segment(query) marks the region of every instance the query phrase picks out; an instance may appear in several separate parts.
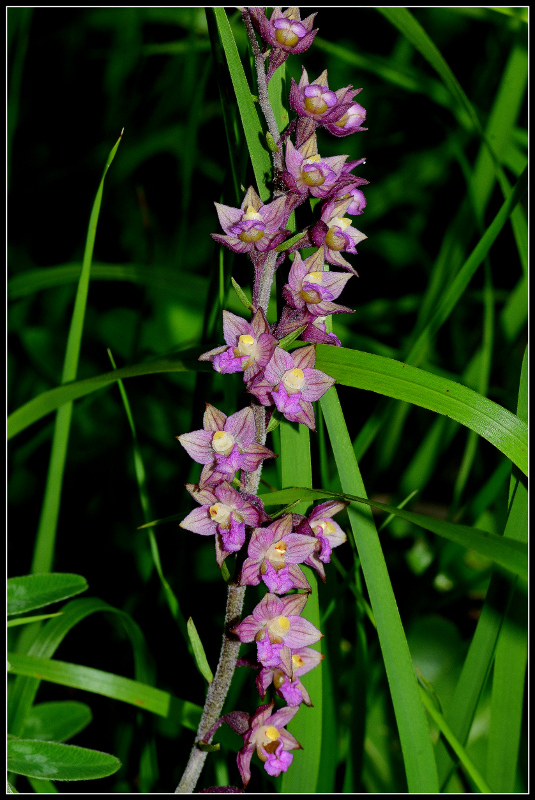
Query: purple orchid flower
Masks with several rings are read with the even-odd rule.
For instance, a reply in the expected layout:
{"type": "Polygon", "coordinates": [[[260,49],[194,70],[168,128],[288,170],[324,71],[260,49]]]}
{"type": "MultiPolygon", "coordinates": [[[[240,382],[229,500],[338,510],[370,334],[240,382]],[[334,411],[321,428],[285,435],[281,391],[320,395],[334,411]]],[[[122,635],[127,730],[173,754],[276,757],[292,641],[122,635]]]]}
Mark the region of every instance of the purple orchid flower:
{"type": "Polygon", "coordinates": [[[343,216],[354,202],[353,195],[340,199],[332,199],[324,205],[320,219],[310,231],[309,235],[314,245],[318,247],[323,246],[325,259],[330,264],[344,268],[357,275],[356,270],[341,256],[341,251],[357,254],[356,245],[368,237],[351,225],[352,219],[343,216]]]}
{"type": "Polygon", "coordinates": [[[310,706],[312,705],[308,691],[298,678],[315,668],[324,659],[324,654],[309,647],[304,647],[292,652],[293,681],[281,670],[263,667],[255,680],[261,697],[264,698],[269,686],[273,683],[278,696],[284,699],[289,707],[297,706],[302,702],[310,706]]]}
{"type": "Polygon", "coordinates": [[[292,651],[312,645],[322,638],[323,634],[308,621],[299,616],[307,602],[308,594],[295,594],[281,598],[268,592],[250,615],[231,630],[245,643],[256,641],[258,662],[266,667],[278,668],[293,679],[292,651]]]}
{"type": "Polygon", "coordinates": [[[314,316],[325,316],[337,313],[354,313],[352,309],[331,302],[340,295],[351,275],[334,272],[324,271],[324,259],[326,248],[321,246],[318,250],[303,261],[299,253],[296,253],[289,274],[288,283],[284,287],[282,292],[285,300],[292,307],[300,310],[305,308],[314,316]]]}
{"type": "Polygon", "coordinates": [[[355,186],[349,190],[348,194],[351,196],[351,203],[348,207],[345,213],[353,216],[362,215],[367,204],[367,201],[363,192],[355,186]]]}
{"type": "MultiPolygon", "coordinates": [[[[293,514],[293,526],[296,531],[314,536],[320,544],[320,549],[318,555],[319,560],[324,563],[329,563],[332,549],[346,542],[347,537],[343,530],[332,518],[336,514],[341,511],[350,504],[346,501],[328,501],[315,507],[311,514],[307,518],[293,514]]],[[[316,564],[311,561],[304,562],[316,568],[316,564]]]]}
{"type": "MultiPolygon", "coordinates": [[[[317,152],[309,154],[310,150],[316,150],[305,145],[302,152],[293,145],[290,139],[286,145],[286,153],[285,157],[286,169],[282,174],[282,178],[290,191],[295,194],[306,197],[309,193],[315,197],[327,198],[340,184],[340,178],[343,174],[343,168],[348,155],[342,155],[323,158],[317,152]]],[[[344,187],[347,181],[343,182],[344,187]]]]}
{"type": "Polygon", "coordinates": [[[244,744],[237,757],[237,764],[245,787],[249,783],[251,775],[250,768],[251,757],[256,750],[258,756],[264,763],[264,768],[269,775],[276,777],[282,772],[286,772],[293,760],[293,756],[289,751],[302,748],[293,736],[285,730],[285,726],[291,721],[299,709],[287,707],[281,709],[272,714],[274,702],[259,707],[251,717],[248,730],[243,734],[244,744]]]}
{"type": "Polygon", "coordinates": [[[216,555],[217,564],[221,567],[225,558],[231,553],[239,551],[245,542],[245,526],[255,527],[270,518],[264,509],[262,501],[258,497],[239,492],[226,481],[213,488],[200,489],[195,484],[186,484],[186,489],[201,506],[193,511],[180,523],[180,527],[204,536],[215,535],[216,555]]]}
{"type": "MultiPolygon", "coordinates": [[[[318,78],[310,83],[307,72],[303,66],[301,79],[297,85],[292,77],[289,101],[291,107],[299,116],[296,134],[296,144],[298,148],[308,140],[318,126],[323,126],[336,123],[347,113],[353,104],[353,97],[363,89],[354,90],[350,85],[334,92],[328,88],[328,73],[325,69],[318,78]]],[[[345,124],[350,124],[348,120],[345,124]]]]}
{"type": "Polygon", "coordinates": [[[289,420],[307,425],[311,430],[315,430],[315,422],[312,401],[318,400],[335,383],[335,379],[314,368],[316,358],[315,347],[311,345],[297,350],[291,354],[281,348],[277,347],[263,374],[251,385],[250,390],[258,399],[262,405],[276,405],[277,409],[289,420]]]}
{"type": "Polygon", "coordinates": [[[281,339],[300,328],[306,326],[304,331],[300,335],[301,340],[305,342],[318,343],[337,346],[341,346],[341,342],[335,334],[331,332],[327,332],[327,328],[325,322],[326,316],[314,316],[307,309],[297,310],[287,305],[283,309],[276,331],[277,335],[281,339]]]}
{"type": "Polygon", "coordinates": [[[212,238],[237,253],[249,253],[253,259],[255,253],[264,254],[273,249],[285,239],[289,232],[285,228],[288,217],[286,208],[287,202],[284,196],[277,198],[272,202],[264,205],[253,187],[250,186],[239,209],[216,203],[215,204],[221,226],[226,234],[211,234],[212,238]]]}
{"type": "Polygon", "coordinates": [[[244,381],[248,384],[256,378],[269,361],[277,344],[277,339],[271,334],[269,325],[262,309],[258,309],[250,323],[228,311],[223,310],[223,330],[226,346],[221,346],[199,356],[200,361],[211,361],[216,371],[222,373],[244,372],[244,381]]]}
{"type": "Polygon", "coordinates": [[[325,128],[332,134],[338,137],[343,137],[352,133],[366,131],[367,129],[360,124],[366,120],[366,111],[359,103],[353,103],[339,120],[334,123],[329,123],[325,124],[325,128]]]}
{"type": "Polygon", "coordinates": [[[272,48],[270,53],[269,68],[266,76],[268,81],[279,66],[284,63],[290,54],[300,54],[310,47],[319,29],[311,30],[316,13],[301,21],[299,9],[295,7],[288,8],[283,14],[280,8],[275,8],[269,22],[262,7],[251,7],[249,10],[253,23],[262,37],[272,48]]]}
{"type": "Polygon", "coordinates": [[[203,420],[204,429],[195,431],[176,437],[195,461],[204,465],[199,482],[200,488],[232,480],[237,470],[253,472],[265,458],[278,456],[266,447],[255,442],[256,426],[252,407],[245,408],[228,417],[207,402],[203,420]]]}
{"type": "Polygon", "coordinates": [[[272,594],[283,594],[294,588],[311,591],[311,587],[298,564],[303,563],[314,551],[316,544],[309,535],[292,534],[292,515],[288,514],[265,528],[258,527],[253,531],[248,548],[248,557],[243,564],[239,581],[240,585],[258,585],[262,579],[272,594]]]}

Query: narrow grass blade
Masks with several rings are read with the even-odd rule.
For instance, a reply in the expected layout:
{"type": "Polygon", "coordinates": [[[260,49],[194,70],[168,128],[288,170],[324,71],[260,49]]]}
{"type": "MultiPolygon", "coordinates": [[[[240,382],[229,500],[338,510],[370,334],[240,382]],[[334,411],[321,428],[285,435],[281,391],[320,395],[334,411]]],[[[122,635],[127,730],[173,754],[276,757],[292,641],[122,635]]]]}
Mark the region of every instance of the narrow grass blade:
{"type": "MultiPolygon", "coordinates": [[[[30,678],[42,680],[94,693],[130,704],[163,717],[167,717],[170,709],[171,695],[150,685],[134,680],[100,670],[57,660],[13,653],[9,653],[9,658],[13,673],[30,678]]],[[[185,712],[190,719],[192,712],[200,714],[201,709],[188,702],[185,712]]]]}
{"type": "Polygon", "coordinates": [[[245,74],[242,63],[227,16],[223,8],[213,8],[215,17],[229,68],[247,144],[257,184],[257,190],[260,197],[265,202],[269,199],[270,193],[266,185],[266,181],[271,173],[271,161],[268,150],[262,144],[265,140],[262,128],[245,74]]]}
{"type": "Polygon", "coordinates": [[[196,371],[212,372],[211,364],[198,361],[198,356],[203,352],[203,347],[197,347],[192,350],[184,351],[184,355],[169,356],[126,367],[90,378],[70,383],[47,391],[25,404],[11,414],[8,418],[8,439],[18,434],[32,424],[64,404],[88,395],[97,390],[110,385],[121,379],[167,372],[196,371]]]}
{"type": "Polygon", "coordinates": [[[7,625],[8,628],[12,627],[16,627],[21,625],[30,624],[43,621],[58,616],[60,616],[62,612],[58,612],[54,614],[50,614],[34,615],[26,617],[8,620],[7,625]]]}
{"type": "Polygon", "coordinates": [[[479,266],[483,261],[514,208],[524,195],[527,188],[527,167],[518,180],[513,191],[505,201],[492,222],[488,227],[478,243],[450,285],[444,293],[441,301],[431,319],[414,344],[406,358],[406,362],[417,365],[425,356],[430,343],[453,310],[479,266]]]}
{"type": "MultiPolygon", "coordinates": [[[[417,680],[379,540],[371,512],[360,513],[350,504],[348,512],[373,610],[397,722],[405,767],[409,792],[436,793],[438,789],[436,765],[427,722],[419,694],[417,680]]],[[[343,490],[354,494],[365,495],[365,490],[336,392],[333,386],[320,400],[343,490]]]]}
{"type": "MultiPolygon", "coordinates": [[[[51,570],[53,562],[56,533],[72,412],[72,403],[68,402],[59,409],[56,418],[45,491],[31,569],[33,573],[45,573],[51,570]]],[[[89,284],[91,264],[105,177],[116,153],[123,133],[109,154],[93,206],[89,223],[82,267],[68,338],[62,376],[62,384],[76,379],[89,284]]]]}
{"type": "MultiPolygon", "coordinates": [[[[50,620],[39,630],[28,652],[29,656],[48,658],[52,656],[68,632],[79,622],[91,614],[100,611],[110,612],[118,616],[133,646],[136,679],[149,684],[153,678],[153,671],[149,666],[146,642],[140,628],[128,614],[96,598],[85,598],[70,601],[63,607],[61,616],[50,620]]],[[[8,711],[8,730],[15,735],[20,735],[34,700],[39,684],[39,679],[17,677],[9,698],[8,711]]]]}
{"type": "MultiPolygon", "coordinates": [[[[473,638],[451,703],[445,718],[459,741],[464,744],[467,740],[478,702],[490,671],[500,631],[515,591],[516,583],[495,574],[491,580],[475,633],[473,638]]],[[[504,533],[504,539],[516,539],[527,540],[527,516],[528,512],[527,493],[522,476],[514,476],[511,482],[511,497],[510,508],[504,533]]],[[[441,788],[445,787],[455,766],[450,754],[443,744],[437,745],[437,763],[441,788]]],[[[519,401],[517,410],[520,417],[527,418],[527,386],[528,374],[526,349],[520,382],[519,401]]]]}
{"type": "Polygon", "coordinates": [[[273,504],[286,503],[298,500],[325,498],[331,497],[367,505],[381,510],[412,523],[467,548],[474,550],[510,572],[523,578],[527,578],[528,572],[527,546],[524,542],[520,542],[469,526],[443,521],[429,516],[407,511],[345,492],[341,493],[305,488],[292,489],[261,496],[264,503],[268,507],[273,504]]]}
{"type": "Polygon", "coordinates": [[[437,726],[442,735],[459,759],[466,772],[474,782],[481,793],[492,793],[486,782],[453,733],[442,715],[438,710],[432,699],[424,688],[420,687],[420,694],[423,703],[427,711],[437,726]]]}
{"type": "MultiPolygon", "coordinates": [[[[179,292],[180,298],[187,303],[204,299],[208,290],[208,282],[205,276],[189,274],[187,282],[183,282],[177,287],[177,270],[154,265],[149,268],[142,264],[109,264],[101,262],[93,262],[91,266],[90,281],[114,281],[131,283],[142,286],[150,286],[156,289],[179,292]]],[[[8,280],[8,297],[10,301],[31,295],[39,291],[78,282],[82,271],[81,263],[75,262],[52,267],[45,267],[37,269],[29,269],[14,275],[8,280]]]]}
{"type": "Polygon", "coordinates": [[[383,357],[344,348],[318,345],[316,367],[333,377],[341,384],[369,390],[415,404],[452,418],[487,439],[526,473],[528,468],[527,431],[526,424],[504,408],[462,385],[407,364],[383,357]]]}
{"type": "Polygon", "coordinates": [[[456,103],[464,109],[473,126],[474,130],[482,134],[480,123],[474,108],[463,90],[449,66],[438,49],[425,31],[409,11],[403,7],[383,7],[376,9],[381,13],[404,35],[438,73],[456,103]]]}
{"type": "MultiPolygon", "coordinates": [[[[526,593],[515,587],[509,608],[501,629],[495,653],[491,702],[491,715],[487,756],[487,779],[494,792],[512,794],[515,790],[515,780],[519,755],[524,701],[524,689],[528,650],[528,638],[526,593]]],[[[519,541],[528,543],[528,488],[514,475],[512,482],[514,492],[508,524],[509,534],[519,541]]],[[[528,417],[528,362],[527,347],[521,376],[517,414],[527,421],[528,417]]]]}
{"type": "MultiPolygon", "coordinates": [[[[295,754],[291,769],[283,775],[280,789],[281,793],[316,793],[321,755],[322,729],[322,664],[303,677],[303,683],[310,695],[314,707],[303,707],[288,727],[304,749],[295,754]]],[[[282,476],[282,486],[291,486],[298,477],[305,486],[312,486],[312,473],[309,430],[306,426],[282,420],[280,427],[281,448],[280,453],[282,476]]],[[[306,567],[303,570],[312,589],[302,615],[316,627],[320,628],[320,618],[317,585],[314,571],[306,567]]],[[[305,502],[295,508],[295,513],[305,513],[309,503],[305,502]]],[[[321,650],[320,643],[314,645],[314,649],[321,650]]]]}
{"type": "MultiPolygon", "coordinates": [[[[123,382],[119,379],[118,384],[123,404],[133,438],[134,462],[136,478],[143,516],[146,524],[150,522],[152,516],[148,494],[145,469],[140,447],[138,442],[136,430],[128,398],[123,382]]],[[[187,643],[187,635],[186,624],[176,597],[163,573],[159,551],[154,531],[149,526],[148,534],[152,558],[159,577],[170,612],[177,623],[187,643]]],[[[110,350],[107,351],[115,371],[116,365],[110,350]]]]}

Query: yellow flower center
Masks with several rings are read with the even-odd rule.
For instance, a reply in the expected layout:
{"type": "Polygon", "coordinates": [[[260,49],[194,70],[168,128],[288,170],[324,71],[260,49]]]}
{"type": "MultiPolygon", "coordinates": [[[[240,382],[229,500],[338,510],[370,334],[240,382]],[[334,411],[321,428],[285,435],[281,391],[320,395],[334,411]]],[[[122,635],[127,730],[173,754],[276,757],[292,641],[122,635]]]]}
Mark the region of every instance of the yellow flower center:
{"type": "MultiPolygon", "coordinates": [[[[285,555],[287,548],[287,543],[281,540],[269,549],[267,557],[270,563],[277,572],[285,566],[285,555]]],[[[263,575],[267,571],[267,564],[264,570],[260,569],[263,575]]],[[[261,567],[264,567],[265,563],[264,561],[261,567]]]]}
{"type": "Polygon", "coordinates": [[[292,653],[292,663],[294,668],[299,668],[303,666],[305,662],[304,662],[303,658],[299,655],[294,653],[293,655],[292,653]]]}
{"type": "Polygon", "coordinates": [[[247,231],[242,231],[238,236],[239,239],[245,243],[256,242],[263,238],[264,234],[264,231],[256,228],[253,228],[247,231]]]}
{"type": "Polygon", "coordinates": [[[267,759],[261,748],[263,747],[267,753],[274,753],[279,745],[280,739],[280,731],[274,726],[267,726],[260,728],[256,737],[257,745],[257,753],[260,759],[265,762],[267,759]]]}
{"type": "Polygon", "coordinates": [[[312,526],[315,533],[320,533],[324,535],[328,535],[336,532],[336,528],[334,524],[329,520],[321,520],[320,522],[312,526]]]}
{"type": "Polygon", "coordinates": [[[309,283],[322,284],[322,280],[323,272],[312,272],[307,274],[303,280],[303,283],[309,283]]]}
{"type": "Polygon", "coordinates": [[[348,120],[348,116],[347,112],[334,124],[340,127],[344,127],[348,120]]]}
{"type": "Polygon", "coordinates": [[[249,220],[258,220],[263,221],[261,216],[252,205],[249,205],[246,211],[242,217],[242,221],[249,220]]]}
{"type": "Polygon", "coordinates": [[[239,336],[238,345],[238,350],[240,355],[244,356],[248,355],[252,355],[256,342],[255,338],[248,334],[239,336]]]}
{"type": "Polygon", "coordinates": [[[221,527],[226,528],[230,528],[230,519],[231,513],[234,513],[234,518],[239,522],[243,522],[243,519],[239,513],[233,508],[225,504],[221,503],[210,506],[209,511],[211,519],[217,523],[221,527]]]}
{"type": "Polygon", "coordinates": [[[231,435],[224,431],[215,431],[212,441],[212,448],[217,454],[228,456],[235,444],[234,439],[231,435]]]}
{"type": "Polygon", "coordinates": [[[313,114],[320,115],[324,114],[328,108],[327,104],[322,96],[314,96],[310,97],[306,97],[304,104],[307,111],[313,114]]]}
{"type": "Polygon", "coordinates": [[[281,616],[272,620],[267,627],[268,627],[269,636],[272,643],[281,643],[284,637],[288,632],[290,628],[290,622],[288,618],[284,616],[281,616]]]}
{"type": "Polygon", "coordinates": [[[280,44],[285,46],[292,47],[299,41],[299,38],[290,28],[282,29],[278,29],[275,35],[275,37],[280,44]]]}
{"type": "MultiPolygon", "coordinates": [[[[286,680],[286,676],[283,671],[279,670],[275,670],[273,677],[273,683],[276,689],[280,689],[283,684],[284,684],[286,680]]],[[[292,655],[292,660],[294,657],[292,655]]]]}
{"type": "Polygon", "coordinates": [[[294,368],[293,370],[289,370],[283,375],[282,382],[288,394],[294,394],[300,392],[305,381],[304,374],[302,370],[298,368],[294,368]]]}

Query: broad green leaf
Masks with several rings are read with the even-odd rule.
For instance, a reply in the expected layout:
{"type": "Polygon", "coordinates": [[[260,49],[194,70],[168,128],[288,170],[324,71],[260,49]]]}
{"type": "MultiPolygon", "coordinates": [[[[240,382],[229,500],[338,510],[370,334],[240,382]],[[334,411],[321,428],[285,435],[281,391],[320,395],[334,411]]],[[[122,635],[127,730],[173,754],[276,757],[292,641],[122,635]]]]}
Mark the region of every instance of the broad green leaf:
{"type": "Polygon", "coordinates": [[[72,745],[23,739],[9,739],[7,746],[7,767],[10,772],[36,778],[44,778],[50,780],[87,780],[105,777],[114,774],[121,766],[120,761],[112,755],[72,745]]]}
{"type": "MultiPolygon", "coordinates": [[[[437,770],[427,721],[419,694],[415,673],[377,531],[370,511],[360,512],[351,503],[348,512],[376,624],[399,733],[409,792],[414,793],[438,793],[437,770]]],[[[361,477],[335,388],[333,386],[320,400],[343,491],[361,496],[365,494],[364,484],[361,477]]]]}
{"type": "Polygon", "coordinates": [[[439,535],[464,547],[471,549],[492,560],[497,564],[519,576],[528,578],[527,547],[525,543],[512,540],[473,527],[448,522],[381,503],[347,493],[338,493],[306,488],[293,488],[261,496],[265,506],[285,504],[297,501],[332,498],[337,498],[364,504],[384,511],[439,535]]]}
{"type": "Polygon", "coordinates": [[[87,691],[127,703],[163,717],[168,717],[172,705],[174,716],[178,709],[178,718],[185,727],[196,731],[202,709],[194,704],[174,698],[168,693],[145,683],[100,670],[56,660],[18,654],[10,652],[9,657],[12,671],[16,674],[82,690],[87,691]]]}
{"type": "Polygon", "coordinates": [[[246,139],[260,198],[265,202],[269,199],[270,193],[266,186],[266,181],[271,173],[271,161],[268,150],[262,145],[265,138],[248,82],[246,78],[241,59],[224,8],[213,8],[220,36],[225,52],[246,139]]]}
{"type": "MultiPolygon", "coordinates": [[[[142,682],[150,683],[153,679],[153,671],[149,666],[147,649],[144,637],[139,627],[128,614],[96,598],[86,598],[69,601],[63,608],[61,616],[49,620],[37,633],[28,652],[28,656],[51,658],[68,632],[79,622],[92,613],[106,611],[118,616],[132,644],[133,648],[136,678],[142,682]]],[[[8,730],[15,735],[20,735],[33,703],[39,684],[39,678],[31,678],[18,676],[10,693],[8,707],[8,730]]]]}
{"type": "Polygon", "coordinates": [[[208,683],[213,682],[213,674],[209,666],[206,656],[205,651],[191,616],[187,622],[187,631],[193,650],[194,655],[198,670],[208,683]]]}
{"type": "Polygon", "coordinates": [[[92,712],[87,704],[75,701],[53,701],[39,704],[33,706],[26,720],[21,738],[28,739],[34,739],[59,742],[67,741],[86,727],[92,721],[92,712]]]}
{"type": "Polygon", "coordinates": [[[391,397],[407,401],[452,418],[487,439],[527,474],[528,465],[527,426],[513,414],[504,408],[462,385],[428,372],[392,359],[348,349],[318,344],[316,367],[334,378],[343,385],[369,390],[391,397]]]}
{"type": "Polygon", "coordinates": [[[87,590],[88,586],[85,578],[78,575],[66,573],[49,573],[40,575],[28,575],[19,577],[9,578],[7,582],[7,611],[8,615],[24,613],[65,599],[74,595],[79,594],[87,590]]]}

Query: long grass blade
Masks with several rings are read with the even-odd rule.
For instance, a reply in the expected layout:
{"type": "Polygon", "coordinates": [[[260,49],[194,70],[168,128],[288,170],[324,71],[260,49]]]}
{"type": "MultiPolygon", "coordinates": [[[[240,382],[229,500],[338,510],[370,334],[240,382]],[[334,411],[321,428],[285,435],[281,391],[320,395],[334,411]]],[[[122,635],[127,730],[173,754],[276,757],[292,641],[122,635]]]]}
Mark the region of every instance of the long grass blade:
{"type": "MultiPolygon", "coordinates": [[[[32,573],[45,573],[51,570],[53,562],[57,524],[60,504],[73,404],[69,402],[59,408],[55,422],[51,453],[45,491],[31,569],[32,573]]],[[[120,137],[109,154],[93,206],[89,223],[82,267],[68,338],[61,383],[72,381],[76,378],[90,277],[91,264],[105,177],[116,153],[122,137],[122,132],[120,137]]]]}
{"type": "MultiPolygon", "coordinates": [[[[289,729],[304,749],[296,753],[290,770],[284,774],[281,785],[281,793],[316,793],[321,755],[322,731],[322,667],[321,662],[316,668],[303,677],[303,683],[310,695],[314,707],[303,707],[289,725],[289,729]]],[[[283,487],[293,485],[297,478],[303,481],[305,486],[312,486],[312,473],[309,431],[307,427],[283,420],[280,426],[281,449],[280,454],[283,487]]],[[[318,599],[318,589],[314,571],[305,566],[304,571],[312,589],[302,615],[316,627],[320,629],[320,615],[318,599]]],[[[294,513],[305,513],[309,503],[305,502],[293,509],[294,513]]],[[[314,649],[321,650],[320,643],[314,645],[314,649]]]]}
{"type": "MultiPolygon", "coordinates": [[[[420,697],[415,673],[381,547],[371,512],[362,513],[350,505],[348,512],[373,610],[397,722],[406,773],[409,792],[437,793],[438,789],[436,765],[427,722],[420,697]]],[[[354,494],[365,495],[365,490],[335,389],[331,388],[320,400],[343,490],[354,494]]]]}

